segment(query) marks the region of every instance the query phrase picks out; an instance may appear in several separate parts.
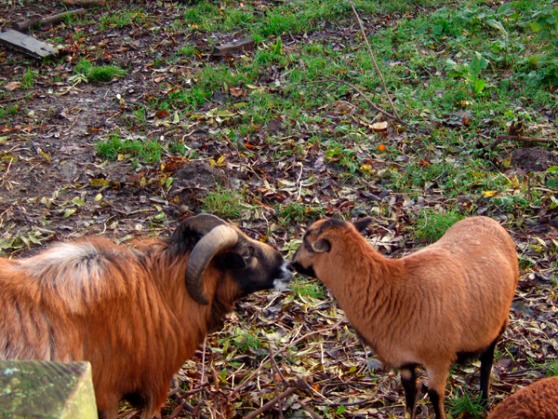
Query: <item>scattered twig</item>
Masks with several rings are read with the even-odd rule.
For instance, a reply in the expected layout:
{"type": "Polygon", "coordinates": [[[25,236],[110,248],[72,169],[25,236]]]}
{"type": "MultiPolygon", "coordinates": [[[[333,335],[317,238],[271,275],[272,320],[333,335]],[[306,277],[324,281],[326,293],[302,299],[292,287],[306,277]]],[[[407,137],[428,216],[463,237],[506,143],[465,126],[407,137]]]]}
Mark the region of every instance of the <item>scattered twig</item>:
{"type": "MultiPolygon", "coordinates": [[[[343,322],[341,321],[328,328],[317,330],[315,330],[304,335],[287,343],[274,353],[275,356],[291,348],[299,342],[313,335],[336,329],[343,322]]],[[[260,363],[258,367],[247,376],[242,383],[232,390],[233,393],[238,393],[251,383],[250,379],[260,372],[267,361],[270,357],[269,353],[260,363]]]]}
{"type": "Polygon", "coordinates": [[[298,402],[301,406],[303,410],[304,410],[309,414],[312,419],[321,419],[322,417],[314,412],[312,409],[310,409],[304,401],[298,400],[298,402]]]}
{"type": "Polygon", "coordinates": [[[299,185],[297,193],[294,200],[296,202],[300,199],[302,191],[302,183],[301,179],[303,172],[303,167],[304,167],[302,163],[300,163],[300,171],[296,183],[299,185]]]}
{"type": "MultiPolygon", "coordinates": [[[[537,143],[554,143],[558,142],[558,140],[550,138],[542,137],[529,137],[517,135],[499,135],[489,148],[493,150],[500,145],[502,141],[506,140],[510,140],[526,142],[537,143]]],[[[486,138],[486,136],[482,136],[486,138]]]]}
{"type": "Polygon", "coordinates": [[[14,29],[21,31],[26,31],[31,27],[37,25],[43,26],[48,25],[54,24],[60,22],[68,16],[77,15],[82,15],[86,13],[86,9],[74,9],[76,10],[71,10],[50,16],[43,18],[39,16],[34,16],[28,20],[17,22],[13,25],[14,29]]]}
{"type": "Polygon", "coordinates": [[[286,390],[279,394],[271,400],[255,411],[245,416],[245,419],[254,419],[260,414],[266,411],[275,405],[279,401],[287,398],[298,389],[295,387],[290,387],[286,389],[286,390]]]}
{"type": "Polygon", "coordinates": [[[510,140],[526,142],[549,143],[554,143],[558,142],[558,139],[554,138],[542,137],[529,137],[517,135],[500,135],[495,138],[500,141],[505,140],[510,140]]]}
{"type": "Polygon", "coordinates": [[[203,342],[202,349],[202,368],[200,380],[200,384],[203,386],[205,383],[205,358],[207,341],[207,337],[205,337],[203,342]]]}
{"type": "Polygon", "coordinates": [[[389,118],[398,122],[404,125],[408,125],[403,121],[396,115],[394,115],[379,107],[371,101],[361,89],[355,85],[351,83],[341,79],[332,78],[330,79],[320,80],[313,82],[307,82],[310,83],[335,82],[344,84],[350,87],[362,96],[363,98],[369,105],[371,107],[378,112],[389,118]]]}
{"type": "Polygon", "coordinates": [[[193,416],[198,417],[201,419],[207,419],[207,417],[199,412],[199,407],[195,407],[186,402],[183,397],[177,395],[175,398],[178,402],[178,406],[174,409],[168,418],[173,419],[178,416],[184,411],[188,412],[193,416]]]}
{"type": "Polygon", "coordinates": [[[28,95],[23,95],[19,96],[15,96],[6,98],[0,100],[0,105],[1,105],[13,102],[18,102],[24,99],[28,95]]]}
{"type": "Polygon", "coordinates": [[[105,6],[106,4],[106,0],[62,0],[62,3],[68,6],[85,6],[83,7],[92,6],[105,6]]]}
{"type": "Polygon", "coordinates": [[[389,92],[386,85],[385,80],[381,71],[378,65],[374,54],[369,42],[368,41],[364,27],[364,26],[356,9],[352,0],[349,0],[350,5],[357,20],[359,24],[360,28],[362,34],[370,56],[372,60],[375,70],[379,77],[383,88],[395,116],[395,118],[398,122],[402,122],[402,121],[392,100],[389,92]]]}
{"type": "Polygon", "coordinates": [[[280,377],[282,381],[285,385],[288,385],[288,383],[277,364],[275,360],[275,356],[272,349],[271,342],[268,346],[269,354],[270,359],[274,368],[276,372],[280,377]]]}

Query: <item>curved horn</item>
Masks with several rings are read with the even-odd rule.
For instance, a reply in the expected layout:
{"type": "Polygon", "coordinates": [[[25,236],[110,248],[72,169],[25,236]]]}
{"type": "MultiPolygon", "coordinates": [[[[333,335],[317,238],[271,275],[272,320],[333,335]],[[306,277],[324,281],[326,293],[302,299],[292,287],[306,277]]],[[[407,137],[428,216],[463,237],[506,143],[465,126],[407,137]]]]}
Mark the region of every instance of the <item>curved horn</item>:
{"type": "Polygon", "coordinates": [[[207,298],[204,295],[201,280],[202,275],[208,265],[216,254],[223,250],[228,249],[235,245],[239,241],[238,233],[231,227],[227,225],[219,225],[213,229],[199,240],[192,252],[188,261],[186,273],[186,287],[191,297],[200,304],[208,304],[207,298]]]}

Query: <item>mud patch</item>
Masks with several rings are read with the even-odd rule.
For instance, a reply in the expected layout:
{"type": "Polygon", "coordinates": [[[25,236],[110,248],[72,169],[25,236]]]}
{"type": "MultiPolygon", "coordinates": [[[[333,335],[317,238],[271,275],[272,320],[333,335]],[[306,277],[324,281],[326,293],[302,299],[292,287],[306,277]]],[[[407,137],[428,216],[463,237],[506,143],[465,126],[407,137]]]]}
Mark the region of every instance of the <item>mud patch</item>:
{"type": "Polygon", "coordinates": [[[542,147],[537,146],[535,147],[529,147],[517,149],[512,153],[511,166],[512,168],[519,169],[526,172],[535,172],[544,171],[553,166],[558,165],[558,156],[554,150],[550,150],[542,147]]]}

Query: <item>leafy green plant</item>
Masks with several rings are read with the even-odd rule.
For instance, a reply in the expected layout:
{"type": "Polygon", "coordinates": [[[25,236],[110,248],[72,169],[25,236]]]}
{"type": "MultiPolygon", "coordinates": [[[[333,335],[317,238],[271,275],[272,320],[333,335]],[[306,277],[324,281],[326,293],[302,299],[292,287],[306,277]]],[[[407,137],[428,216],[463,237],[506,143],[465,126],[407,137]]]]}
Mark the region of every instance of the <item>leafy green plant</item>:
{"type": "Polygon", "coordinates": [[[476,51],[474,56],[470,62],[460,65],[456,64],[452,59],[448,60],[447,62],[450,67],[450,75],[457,78],[463,78],[467,83],[467,85],[474,95],[480,95],[486,87],[486,80],[481,77],[481,73],[488,68],[489,61],[476,51]]]}
{"type": "Polygon", "coordinates": [[[439,239],[446,231],[450,227],[464,217],[457,213],[452,211],[444,213],[439,212],[429,209],[423,209],[420,213],[415,226],[415,235],[419,241],[433,242],[439,239]]]}
{"type": "Polygon", "coordinates": [[[531,70],[528,74],[528,78],[538,85],[549,86],[558,84],[558,6],[550,4],[534,9],[529,19],[523,22],[523,26],[531,29],[537,36],[539,43],[539,51],[527,58],[521,63],[531,70]]]}

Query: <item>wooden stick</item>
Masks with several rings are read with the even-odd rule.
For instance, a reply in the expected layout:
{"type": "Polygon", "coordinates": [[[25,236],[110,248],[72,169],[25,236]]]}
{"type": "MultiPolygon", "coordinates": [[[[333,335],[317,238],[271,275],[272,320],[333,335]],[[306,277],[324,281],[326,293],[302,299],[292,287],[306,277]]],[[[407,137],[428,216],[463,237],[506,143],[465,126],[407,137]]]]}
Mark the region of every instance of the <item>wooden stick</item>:
{"type": "Polygon", "coordinates": [[[350,4],[354,14],[359,24],[360,28],[362,34],[370,56],[372,60],[375,69],[380,79],[383,88],[395,116],[395,118],[398,122],[402,122],[402,121],[398,114],[397,110],[391,98],[391,96],[388,90],[382,73],[378,65],[374,54],[369,42],[368,41],[364,27],[364,26],[356,9],[352,0],[350,0],[350,4]]]}
{"type": "Polygon", "coordinates": [[[254,419],[260,414],[266,411],[270,408],[274,406],[278,401],[285,399],[295,392],[298,389],[295,387],[290,387],[286,389],[286,390],[279,394],[267,403],[255,411],[245,416],[245,419],[254,419]]]}
{"type": "Polygon", "coordinates": [[[403,125],[408,125],[404,121],[400,120],[397,116],[390,113],[374,104],[366,95],[360,88],[353,84],[344,80],[333,78],[329,79],[314,81],[305,82],[310,84],[314,83],[335,82],[344,84],[348,86],[354,90],[361,95],[364,100],[368,103],[371,108],[382,114],[390,119],[397,121],[403,125]]]}
{"type": "Polygon", "coordinates": [[[107,1],[103,0],[62,0],[62,3],[69,6],[85,6],[85,7],[94,5],[95,6],[105,6],[107,1]]]}
{"type": "Polygon", "coordinates": [[[529,137],[517,135],[500,135],[495,138],[500,141],[505,140],[511,140],[527,142],[549,143],[553,143],[558,142],[558,138],[538,137],[529,137]]]}
{"type": "Polygon", "coordinates": [[[23,32],[27,30],[31,27],[37,25],[43,26],[57,23],[61,21],[68,16],[75,15],[82,15],[86,13],[85,9],[74,9],[76,10],[71,10],[40,19],[40,16],[34,16],[26,21],[17,22],[13,25],[14,29],[18,30],[23,32]]]}

